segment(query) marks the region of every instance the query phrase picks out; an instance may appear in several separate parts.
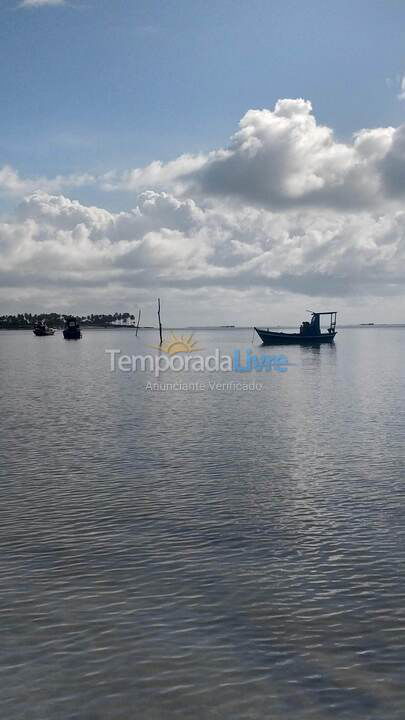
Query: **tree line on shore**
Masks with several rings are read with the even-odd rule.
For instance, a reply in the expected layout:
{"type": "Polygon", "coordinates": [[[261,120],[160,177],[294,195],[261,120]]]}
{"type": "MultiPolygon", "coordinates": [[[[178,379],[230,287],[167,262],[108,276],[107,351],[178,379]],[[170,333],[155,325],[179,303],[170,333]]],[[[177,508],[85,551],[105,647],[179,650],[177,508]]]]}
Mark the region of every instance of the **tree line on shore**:
{"type": "MultiPolygon", "coordinates": [[[[0,329],[29,329],[33,327],[36,322],[43,321],[50,327],[57,328],[63,328],[66,318],[72,316],[68,314],[50,313],[44,313],[34,314],[25,312],[14,315],[0,315],[0,329]]],[[[93,314],[82,316],[76,316],[83,326],[98,327],[104,327],[110,325],[135,325],[135,315],[128,312],[120,313],[116,313],[110,314],[93,314]]]]}

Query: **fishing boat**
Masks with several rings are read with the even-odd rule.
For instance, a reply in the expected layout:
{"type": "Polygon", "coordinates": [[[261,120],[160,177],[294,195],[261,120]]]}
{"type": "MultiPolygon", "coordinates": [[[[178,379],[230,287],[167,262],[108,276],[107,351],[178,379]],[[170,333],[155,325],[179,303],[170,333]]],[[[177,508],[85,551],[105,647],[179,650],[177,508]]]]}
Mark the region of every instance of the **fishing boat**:
{"type": "Polygon", "coordinates": [[[307,311],[311,313],[311,322],[305,321],[301,324],[299,333],[278,332],[267,328],[254,328],[261,339],[264,345],[308,344],[332,343],[336,334],[336,321],[337,311],[319,312],[307,311]],[[321,331],[320,318],[325,315],[330,317],[330,321],[328,329],[324,332],[321,331]]]}
{"type": "Polygon", "coordinates": [[[39,320],[34,323],[33,331],[34,335],[41,337],[54,335],[54,329],[48,327],[44,320],[39,320]]]}
{"type": "Polygon", "coordinates": [[[65,318],[65,326],[63,332],[64,339],[69,340],[76,340],[81,338],[82,336],[78,319],[72,316],[65,318]]]}

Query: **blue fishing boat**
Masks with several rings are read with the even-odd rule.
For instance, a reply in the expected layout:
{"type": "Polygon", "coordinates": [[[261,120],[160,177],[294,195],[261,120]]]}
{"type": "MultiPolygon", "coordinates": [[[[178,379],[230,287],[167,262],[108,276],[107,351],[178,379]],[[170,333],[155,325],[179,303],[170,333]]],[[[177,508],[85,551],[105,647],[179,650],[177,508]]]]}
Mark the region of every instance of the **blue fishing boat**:
{"type": "Polygon", "coordinates": [[[305,321],[301,324],[299,332],[295,333],[280,332],[271,330],[268,328],[254,328],[261,339],[264,345],[307,344],[333,343],[336,333],[336,325],[337,311],[317,312],[309,311],[311,314],[311,322],[305,321]],[[330,321],[328,329],[322,333],[319,319],[325,315],[330,316],[330,321]]]}

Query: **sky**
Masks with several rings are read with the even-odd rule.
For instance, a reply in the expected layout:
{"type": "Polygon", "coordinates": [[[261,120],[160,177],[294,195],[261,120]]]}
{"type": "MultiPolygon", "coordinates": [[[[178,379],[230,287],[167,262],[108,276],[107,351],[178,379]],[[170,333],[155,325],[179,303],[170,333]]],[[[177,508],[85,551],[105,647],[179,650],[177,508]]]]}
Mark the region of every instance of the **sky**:
{"type": "Polygon", "coordinates": [[[145,321],[154,322],[156,296],[160,296],[169,324],[262,324],[300,323],[305,308],[338,309],[343,322],[402,322],[405,316],[405,4],[400,0],[345,1],[199,0],[0,0],[0,313],[51,311],[87,313],[142,309],[145,321]]]}

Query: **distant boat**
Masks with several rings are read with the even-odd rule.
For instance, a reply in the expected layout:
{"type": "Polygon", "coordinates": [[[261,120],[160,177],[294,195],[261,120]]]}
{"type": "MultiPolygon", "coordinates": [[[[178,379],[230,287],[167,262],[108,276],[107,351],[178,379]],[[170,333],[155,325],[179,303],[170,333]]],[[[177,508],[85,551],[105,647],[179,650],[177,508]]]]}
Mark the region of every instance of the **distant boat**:
{"type": "Polygon", "coordinates": [[[336,321],[337,311],[319,312],[314,312],[310,311],[312,316],[310,322],[305,321],[301,324],[299,333],[291,333],[279,332],[263,328],[254,328],[257,333],[265,345],[308,344],[332,343],[336,334],[336,321]],[[320,323],[320,317],[324,315],[330,315],[330,320],[329,329],[325,332],[321,332],[320,323]]]}
{"type": "Polygon", "coordinates": [[[76,340],[81,338],[82,336],[78,319],[72,316],[65,318],[65,326],[63,332],[64,339],[69,340],[76,340]]]}
{"type": "Polygon", "coordinates": [[[374,323],[372,322],[368,323],[361,323],[360,326],[374,326],[374,323]]]}
{"type": "Polygon", "coordinates": [[[221,325],[220,328],[234,328],[237,326],[233,325],[221,325]]]}
{"type": "Polygon", "coordinates": [[[39,320],[34,324],[33,331],[34,335],[41,337],[46,336],[50,336],[54,335],[54,329],[48,327],[44,320],[39,320]]]}

